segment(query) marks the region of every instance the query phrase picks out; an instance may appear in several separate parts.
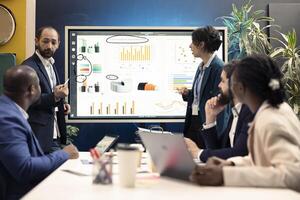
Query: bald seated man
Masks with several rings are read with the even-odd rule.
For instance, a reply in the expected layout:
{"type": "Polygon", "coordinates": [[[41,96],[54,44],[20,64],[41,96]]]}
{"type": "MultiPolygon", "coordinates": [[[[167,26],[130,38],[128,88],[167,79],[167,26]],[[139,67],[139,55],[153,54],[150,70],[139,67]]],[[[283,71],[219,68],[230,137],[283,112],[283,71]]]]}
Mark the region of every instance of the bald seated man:
{"type": "Polygon", "coordinates": [[[72,145],[68,145],[62,149],[46,155],[43,152],[27,120],[28,118],[27,109],[40,98],[41,91],[40,89],[38,76],[34,70],[28,66],[25,65],[21,66],[16,66],[9,69],[5,72],[4,79],[4,95],[0,96],[0,174],[3,176],[1,185],[6,185],[4,193],[4,199],[18,199],[31,189],[68,159],[74,159],[78,158],[78,152],[76,147],[72,145]]]}

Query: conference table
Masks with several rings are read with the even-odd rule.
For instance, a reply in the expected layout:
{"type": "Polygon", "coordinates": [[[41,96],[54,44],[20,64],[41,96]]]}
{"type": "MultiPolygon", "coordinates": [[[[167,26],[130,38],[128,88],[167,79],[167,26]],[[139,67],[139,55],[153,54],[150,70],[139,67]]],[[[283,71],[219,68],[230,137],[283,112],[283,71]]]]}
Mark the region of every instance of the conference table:
{"type": "Polygon", "coordinates": [[[221,200],[256,200],[261,199],[280,200],[284,199],[289,200],[300,200],[300,193],[287,189],[256,188],[236,187],[207,187],[196,185],[192,183],[169,178],[161,177],[156,173],[147,172],[142,167],[137,171],[136,184],[134,188],[124,188],[119,185],[118,176],[118,172],[113,169],[113,183],[108,185],[96,184],[92,184],[92,172],[93,166],[88,152],[80,152],[79,159],[72,160],[68,160],[22,198],[25,200],[58,200],[62,199],[67,200],[82,200],[105,199],[112,200],[116,199],[145,200],[171,199],[174,200],[198,199],[221,200]]]}

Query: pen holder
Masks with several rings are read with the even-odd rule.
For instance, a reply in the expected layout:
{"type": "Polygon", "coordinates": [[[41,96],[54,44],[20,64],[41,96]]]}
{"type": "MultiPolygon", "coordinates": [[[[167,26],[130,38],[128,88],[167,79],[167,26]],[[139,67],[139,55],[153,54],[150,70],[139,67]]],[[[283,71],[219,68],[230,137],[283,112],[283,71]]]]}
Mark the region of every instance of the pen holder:
{"type": "Polygon", "coordinates": [[[103,155],[99,158],[94,160],[93,169],[93,183],[96,184],[112,184],[112,154],[103,155]]]}

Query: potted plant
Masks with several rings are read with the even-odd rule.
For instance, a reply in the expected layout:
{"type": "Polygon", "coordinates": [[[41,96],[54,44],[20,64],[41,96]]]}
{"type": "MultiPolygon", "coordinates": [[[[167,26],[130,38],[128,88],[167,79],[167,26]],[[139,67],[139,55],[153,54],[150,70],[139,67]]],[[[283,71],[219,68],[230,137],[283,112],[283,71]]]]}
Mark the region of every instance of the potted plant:
{"type": "Polygon", "coordinates": [[[232,8],[232,13],[228,16],[219,17],[223,20],[223,24],[227,27],[229,44],[228,51],[228,60],[230,61],[234,59],[240,59],[248,55],[255,53],[268,55],[273,58],[284,60],[284,62],[281,69],[284,75],[283,81],[287,92],[288,102],[300,120],[300,67],[299,48],[296,44],[297,40],[295,30],[285,34],[278,32],[282,37],[282,40],[275,38],[269,38],[265,31],[272,26],[279,26],[275,25],[268,25],[261,27],[260,23],[269,23],[274,21],[274,18],[263,16],[264,11],[262,10],[252,11],[253,7],[250,0],[239,8],[237,8],[233,3],[232,8]],[[282,46],[273,49],[268,40],[273,39],[279,41],[282,46]]]}
{"type": "Polygon", "coordinates": [[[239,59],[251,54],[256,53],[260,53],[267,54],[271,50],[271,46],[269,42],[269,37],[265,32],[267,28],[274,25],[261,26],[262,23],[269,23],[275,20],[274,19],[263,15],[264,11],[262,10],[252,11],[254,5],[251,5],[251,1],[249,1],[240,7],[242,8],[237,8],[235,4],[232,4],[232,13],[228,16],[218,17],[223,20],[223,24],[227,27],[228,31],[228,39],[229,43],[228,52],[228,60],[239,59]]]}
{"type": "Polygon", "coordinates": [[[286,89],[288,98],[288,102],[300,120],[300,60],[299,55],[300,49],[297,45],[297,37],[296,32],[294,29],[286,34],[278,32],[282,37],[282,39],[275,38],[283,47],[278,47],[274,49],[270,56],[275,58],[279,58],[285,60],[281,68],[284,75],[283,81],[286,89]]]}
{"type": "Polygon", "coordinates": [[[66,128],[67,140],[67,144],[69,144],[73,142],[73,138],[77,136],[79,133],[79,128],[76,127],[71,125],[67,125],[66,128]]]}

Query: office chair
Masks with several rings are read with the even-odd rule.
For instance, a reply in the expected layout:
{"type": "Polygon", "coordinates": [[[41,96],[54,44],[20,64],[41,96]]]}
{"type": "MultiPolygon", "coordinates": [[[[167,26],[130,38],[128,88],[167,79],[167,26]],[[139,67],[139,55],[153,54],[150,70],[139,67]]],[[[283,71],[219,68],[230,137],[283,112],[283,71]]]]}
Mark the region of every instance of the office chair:
{"type": "Polygon", "coordinates": [[[3,75],[6,70],[7,69],[15,65],[16,65],[16,56],[14,54],[10,53],[0,53],[0,95],[2,94],[3,90],[3,75]]]}
{"type": "Polygon", "coordinates": [[[3,177],[5,176],[0,173],[0,199],[5,199],[6,195],[6,191],[7,187],[5,178],[3,177]]]}

